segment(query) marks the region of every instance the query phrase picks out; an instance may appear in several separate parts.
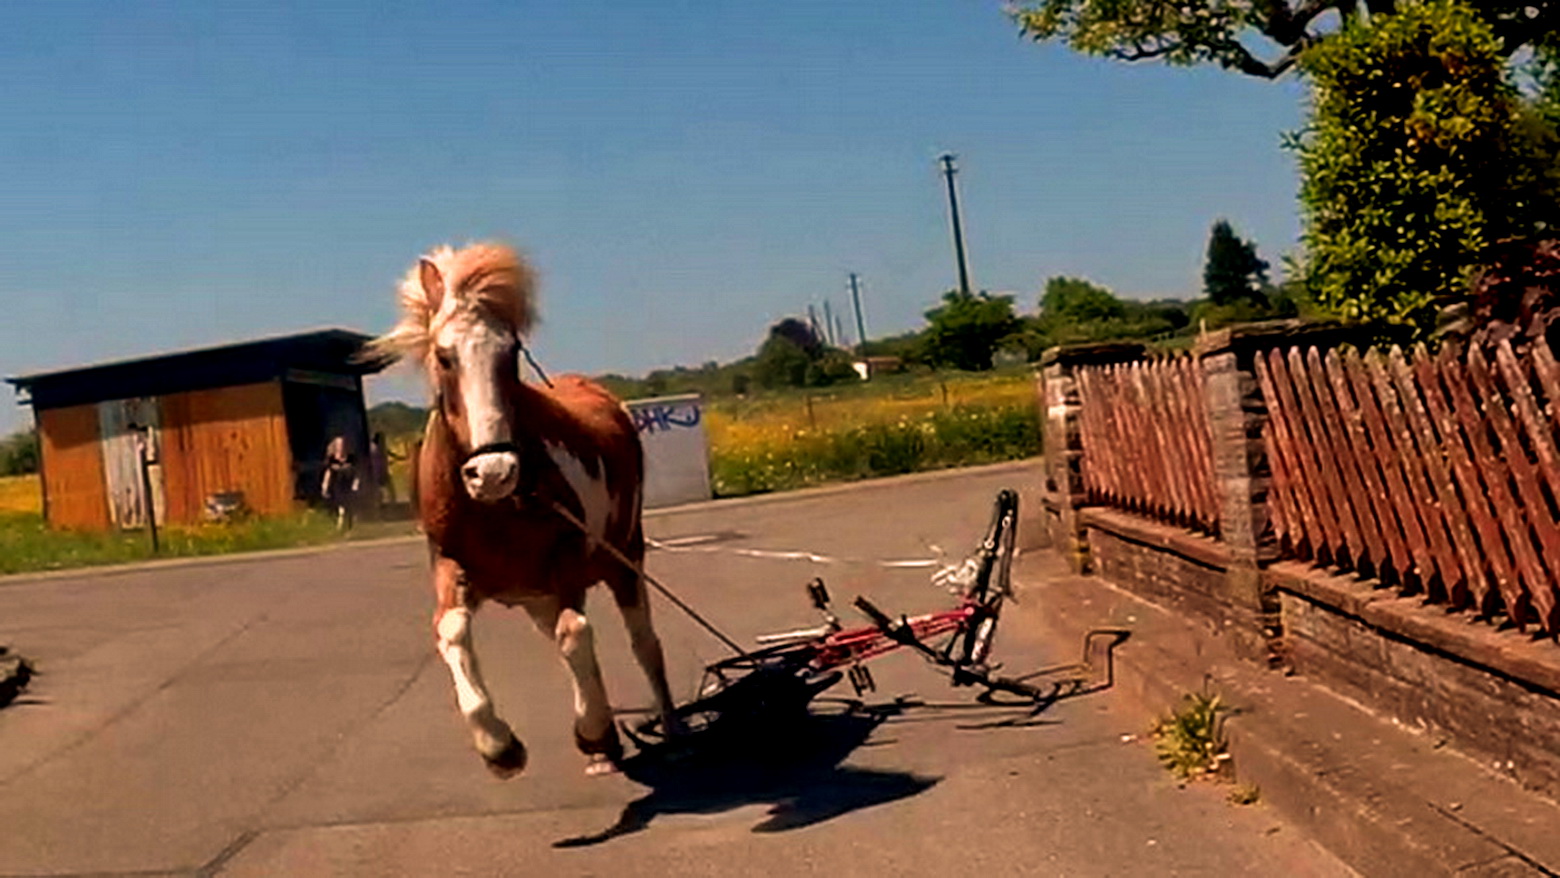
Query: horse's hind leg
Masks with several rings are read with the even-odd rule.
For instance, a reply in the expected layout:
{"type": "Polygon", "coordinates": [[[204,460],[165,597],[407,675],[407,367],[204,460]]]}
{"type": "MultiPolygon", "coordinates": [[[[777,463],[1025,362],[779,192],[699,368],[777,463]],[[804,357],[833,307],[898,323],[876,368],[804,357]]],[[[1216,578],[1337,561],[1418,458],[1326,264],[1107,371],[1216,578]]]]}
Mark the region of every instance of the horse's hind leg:
{"type": "Polygon", "coordinates": [[[664,654],[660,641],[652,625],[650,604],[643,581],[634,571],[624,571],[612,583],[612,592],[621,612],[630,638],[632,650],[650,685],[655,702],[654,706],[661,718],[664,732],[669,735],[683,732],[682,723],[674,714],[674,704],[667,681],[664,654]]]}
{"type": "Polygon", "coordinates": [[[455,687],[458,705],[470,728],[476,748],[494,774],[506,777],[520,772],[526,765],[526,750],[507,724],[496,715],[473,650],[470,623],[477,604],[469,598],[459,566],[449,559],[437,558],[433,567],[438,604],[434,619],[439,653],[449,667],[455,687]]]}
{"type": "Polygon", "coordinates": [[[588,757],[587,774],[598,775],[613,772],[622,754],[622,746],[612,719],[612,712],[595,652],[593,627],[581,609],[561,605],[556,597],[525,602],[524,606],[538,628],[555,641],[562,659],[571,676],[575,698],[575,716],[574,735],[577,748],[588,757]]]}

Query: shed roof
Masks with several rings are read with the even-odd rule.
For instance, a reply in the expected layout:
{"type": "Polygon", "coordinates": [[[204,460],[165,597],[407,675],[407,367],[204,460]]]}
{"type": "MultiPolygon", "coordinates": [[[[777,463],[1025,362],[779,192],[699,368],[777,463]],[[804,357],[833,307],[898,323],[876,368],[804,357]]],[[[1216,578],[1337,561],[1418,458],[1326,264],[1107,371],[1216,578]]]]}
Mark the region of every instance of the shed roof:
{"type": "Polygon", "coordinates": [[[188,391],[282,379],[291,370],[356,376],[380,372],[385,363],[355,361],[354,357],[373,336],[345,329],[333,328],[248,341],[5,378],[17,391],[21,403],[44,409],[135,397],[157,396],[188,391]]]}

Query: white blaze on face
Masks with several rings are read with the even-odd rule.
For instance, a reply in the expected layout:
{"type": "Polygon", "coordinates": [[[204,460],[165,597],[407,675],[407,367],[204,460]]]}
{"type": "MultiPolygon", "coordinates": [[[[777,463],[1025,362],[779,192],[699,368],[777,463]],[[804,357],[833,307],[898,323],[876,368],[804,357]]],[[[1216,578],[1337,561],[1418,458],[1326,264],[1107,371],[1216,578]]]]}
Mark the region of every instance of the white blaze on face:
{"type": "MultiPolygon", "coordinates": [[[[460,311],[446,322],[436,337],[437,347],[453,355],[461,403],[472,448],[514,441],[501,388],[495,376],[510,365],[499,362],[513,348],[508,334],[484,316],[471,311],[460,311]]],[[[474,454],[461,468],[467,491],[475,500],[489,501],[499,499],[512,491],[518,478],[519,460],[511,451],[474,454]]]]}
{"type": "Polygon", "coordinates": [[[592,476],[581,460],[563,445],[544,443],[548,456],[557,467],[580,502],[588,539],[591,543],[604,541],[612,508],[612,498],[605,480],[605,468],[597,461],[596,475],[592,476]]]}

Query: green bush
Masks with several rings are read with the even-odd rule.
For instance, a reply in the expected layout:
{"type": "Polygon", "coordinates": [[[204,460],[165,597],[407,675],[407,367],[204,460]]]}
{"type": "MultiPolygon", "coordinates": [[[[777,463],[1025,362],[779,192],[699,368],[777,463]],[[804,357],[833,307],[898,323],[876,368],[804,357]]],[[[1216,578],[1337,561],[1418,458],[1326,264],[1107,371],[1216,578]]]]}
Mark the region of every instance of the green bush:
{"type": "Polygon", "coordinates": [[[1305,277],[1318,302],[1335,315],[1352,322],[1396,325],[1405,333],[1422,335],[1434,327],[1438,303],[1460,297],[1482,251],[1495,241],[1555,224],[1555,199],[1546,176],[1538,172],[1537,142],[1519,123],[1521,103],[1505,62],[1502,43],[1489,22],[1466,3],[1446,0],[1401,5],[1396,15],[1373,17],[1370,26],[1350,25],[1302,55],[1300,65],[1312,87],[1310,122],[1289,142],[1300,160],[1305,277]]]}

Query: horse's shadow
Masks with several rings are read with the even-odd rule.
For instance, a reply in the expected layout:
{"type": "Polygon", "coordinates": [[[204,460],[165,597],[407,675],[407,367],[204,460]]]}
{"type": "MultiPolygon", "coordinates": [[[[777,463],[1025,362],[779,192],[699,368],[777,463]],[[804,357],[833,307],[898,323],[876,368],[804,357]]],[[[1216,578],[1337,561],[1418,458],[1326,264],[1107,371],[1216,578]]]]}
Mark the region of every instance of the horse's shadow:
{"type": "Polygon", "coordinates": [[[622,762],[622,770],[629,779],[652,788],[651,792],[627,804],[613,825],[599,832],[554,842],[554,847],[589,846],[643,830],[658,816],[674,814],[714,814],[753,804],[770,804],[768,817],[753,827],[752,832],[776,832],[806,827],[863,808],[898,800],[926,791],[941,779],[904,772],[860,768],[841,764],[894,711],[856,706],[841,712],[808,712],[783,723],[758,727],[752,724],[713,725],[684,741],[651,747],[622,762]]]}

